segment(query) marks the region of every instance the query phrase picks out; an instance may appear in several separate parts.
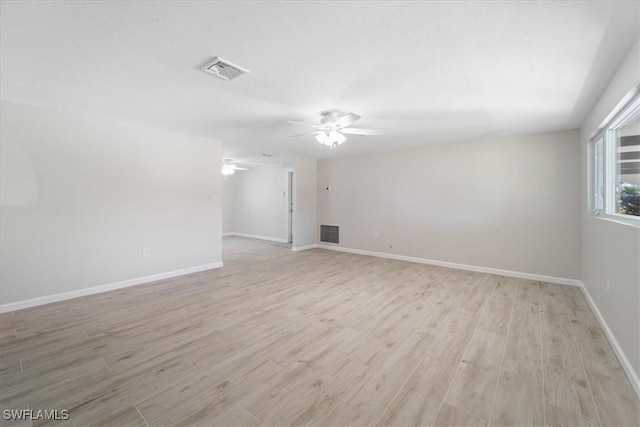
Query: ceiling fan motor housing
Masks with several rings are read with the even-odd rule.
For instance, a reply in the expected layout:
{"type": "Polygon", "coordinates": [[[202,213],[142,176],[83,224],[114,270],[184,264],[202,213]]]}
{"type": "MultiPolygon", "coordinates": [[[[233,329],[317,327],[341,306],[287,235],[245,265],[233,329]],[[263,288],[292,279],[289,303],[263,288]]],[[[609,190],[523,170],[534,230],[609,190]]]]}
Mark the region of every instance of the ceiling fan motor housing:
{"type": "Polygon", "coordinates": [[[322,125],[324,125],[333,124],[337,119],[345,114],[345,113],[339,110],[329,110],[321,112],[322,119],[320,121],[322,125]]]}

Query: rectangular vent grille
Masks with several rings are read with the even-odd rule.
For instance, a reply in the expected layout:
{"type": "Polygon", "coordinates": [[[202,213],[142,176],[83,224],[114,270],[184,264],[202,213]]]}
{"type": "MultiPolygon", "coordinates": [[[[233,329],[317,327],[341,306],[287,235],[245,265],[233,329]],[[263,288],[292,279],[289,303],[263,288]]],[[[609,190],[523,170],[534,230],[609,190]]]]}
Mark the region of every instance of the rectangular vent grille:
{"type": "Polygon", "coordinates": [[[249,71],[229,62],[222,59],[216,56],[212,61],[208,62],[202,69],[204,71],[215,76],[225,80],[230,80],[235,78],[242,74],[248,73],[249,71]]]}
{"type": "Polygon", "coordinates": [[[320,241],[323,242],[339,244],[339,226],[321,225],[320,236],[320,241]]]}

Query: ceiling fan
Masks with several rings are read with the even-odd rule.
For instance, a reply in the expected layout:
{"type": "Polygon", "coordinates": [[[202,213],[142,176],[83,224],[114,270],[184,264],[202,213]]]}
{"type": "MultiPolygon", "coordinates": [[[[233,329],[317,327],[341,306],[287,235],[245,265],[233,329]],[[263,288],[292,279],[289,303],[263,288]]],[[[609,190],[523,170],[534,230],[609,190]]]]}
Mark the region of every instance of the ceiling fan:
{"type": "Polygon", "coordinates": [[[251,169],[240,167],[232,163],[234,161],[231,159],[223,159],[222,170],[222,174],[226,176],[231,175],[235,173],[235,171],[247,171],[251,169]]]}
{"type": "Polygon", "coordinates": [[[296,137],[310,135],[315,135],[317,141],[322,144],[330,147],[335,148],[344,142],[346,138],[344,134],[364,136],[377,135],[383,135],[382,131],[373,129],[351,128],[351,125],[362,117],[351,112],[345,113],[339,110],[328,110],[320,113],[322,117],[319,125],[309,123],[293,121],[288,121],[288,123],[314,128],[315,130],[310,132],[289,136],[296,137]]]}

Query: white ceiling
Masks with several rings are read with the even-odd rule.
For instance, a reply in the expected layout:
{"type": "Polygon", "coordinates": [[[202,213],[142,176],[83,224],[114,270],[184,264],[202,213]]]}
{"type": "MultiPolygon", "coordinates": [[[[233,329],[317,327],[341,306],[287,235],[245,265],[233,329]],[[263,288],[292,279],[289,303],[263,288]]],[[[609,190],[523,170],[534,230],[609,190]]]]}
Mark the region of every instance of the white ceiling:
{"type": "Polygon", "coordinates": [[[207,2],[203,1],[125,2],[1,2],[1,97],[16,101],[98,113],[158,127],[220,139],[225,143],[225,156],[249,160],[265,152],[274,154],[272,161],[285,162],[298,154],[321,158],[411,147],[499,135],[577,128],[639,33],[640,2],[550,2],[207,2]],[[318,121],[320,111],[334,108],[355,112],[363,117],[356,126],[385,130],[384,137],[352,137],[335,151],[316,143],[313,137],[287,138],[308,129],[285,123],[286,120],[318,121]],[[197,69],[215,55],[249,69],[250,73],[227,83],[197,69]]]}

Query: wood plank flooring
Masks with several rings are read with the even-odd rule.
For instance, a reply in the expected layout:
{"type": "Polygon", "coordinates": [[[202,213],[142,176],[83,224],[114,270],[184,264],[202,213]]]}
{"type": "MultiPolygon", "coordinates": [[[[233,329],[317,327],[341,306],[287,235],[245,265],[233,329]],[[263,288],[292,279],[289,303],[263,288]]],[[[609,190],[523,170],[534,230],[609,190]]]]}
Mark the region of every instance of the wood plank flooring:
{"type": "MultiPolygon", "coordinates": [[[[0,409],[68,409],[69,421],[33,420],[33,425],[47,424],[113,426],[256,426],[263,425],[374,426],[460,425],[529,426],[627,426],[640,425],[640,405],[599,325],[578,288],[316,249],[295,253],[282,245],[238,237],[224,238],[224,268],[0,315],[0,409]]],[[[30,425],[16,421],[6,425],[30,425]]]]}

